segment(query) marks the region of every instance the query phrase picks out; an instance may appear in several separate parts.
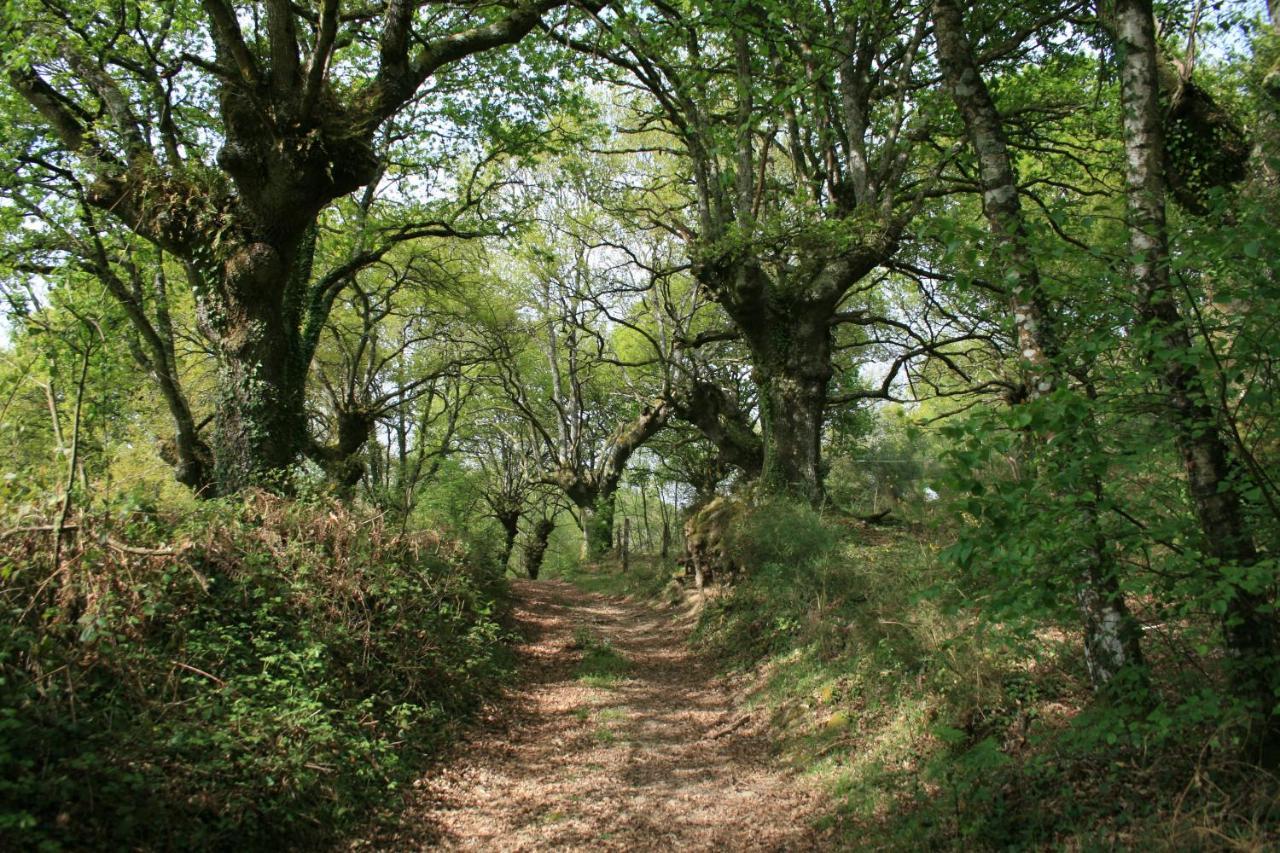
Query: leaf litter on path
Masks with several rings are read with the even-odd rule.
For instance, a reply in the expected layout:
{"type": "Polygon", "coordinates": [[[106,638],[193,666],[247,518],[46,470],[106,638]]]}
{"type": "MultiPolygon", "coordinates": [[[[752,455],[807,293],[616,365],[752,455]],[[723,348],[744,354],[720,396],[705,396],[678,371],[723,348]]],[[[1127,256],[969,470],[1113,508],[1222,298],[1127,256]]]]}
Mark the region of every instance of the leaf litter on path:
{"type": "Polygon", "coordinates": [[[730,851],[815,850],[828,846],[812,826],[825,804],[816,782],[789,771],[771,759],[769,732],[740,707],[711,664],[688,649],[689,619],[622,599],[588,593],[560,581],[516,581],[516,616],[527,639],[518,649],[522,665],[520,682],[451,753],[414,784],[395,829],[365,843],[379,849],[424,849],[517,851],[568,850],[703,850],[730,851]],[[601,650],[626,661],[614,678],[584,677],[583,655],[601,650]]]}

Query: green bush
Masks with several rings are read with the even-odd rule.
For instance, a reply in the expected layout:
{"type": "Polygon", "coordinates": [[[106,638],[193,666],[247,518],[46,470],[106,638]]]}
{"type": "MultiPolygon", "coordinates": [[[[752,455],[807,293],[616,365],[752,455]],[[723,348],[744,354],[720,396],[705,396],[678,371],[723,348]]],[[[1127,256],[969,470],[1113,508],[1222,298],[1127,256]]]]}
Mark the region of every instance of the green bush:
{"type": "Polygon", "coordinates": [[[809,505],[785,497],[767,496],[753,504],[744,504],[730,515],[723,537],[726,550],[743,575],[727,594],[713,599],[705,610],[695,635],[718,657],[750,664],[762,656],[789,648],[805,626],[811,624],[834,598],[859,597],[858,580],[847,567],[832,559],[837,539],[835,532],[809,505]]]}
{"type": "Polygon", "coordinates": [[[459,545],[431,534],[394,535],[373,518],[358,518],[336,504],[288,502],[255,494],[235,502],[205,504],[181,520],[132,513],[83,518],[65,548],[61,572],[53,573],[47,533],[8,537],[0,545],[0,776],[0,846],[15,848],[261,849],[282,844],[318,844],[351,826],[411,770],[416,757],[438,743],[449,721],[470,709],[508,670],[499,621],[500,579],[475,570],[459,545]],[[136,547],[141,540],[160,544],[151,555],[136,547]]]}
{"type": "Polygon", "coordinates": [[[781,496],[767,496],[737,515],[725,536],[726,545],[747,572],[756,572],[773,568],[791,572],[814,572],[837,542],[833,531],[808,504],[781,496]]]}

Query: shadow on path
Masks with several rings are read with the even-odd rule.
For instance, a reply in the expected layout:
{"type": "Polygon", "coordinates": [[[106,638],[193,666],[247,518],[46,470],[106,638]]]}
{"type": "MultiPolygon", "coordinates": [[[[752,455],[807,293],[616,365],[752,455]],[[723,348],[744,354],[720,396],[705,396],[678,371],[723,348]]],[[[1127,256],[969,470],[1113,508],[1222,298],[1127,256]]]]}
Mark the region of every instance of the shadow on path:
{"type": "Polygon", "coordinates": [[[516,689],[439,765],[415,785],[395,834],[375,842],[380,849],[551,850],[811,850],[823,846],[810,825],[824,803],[814,784],[771,763],[767,730],[733,705],[733,698],[706,663],[687,649],[688,620],[627,601],[584,592],[560,581],[516,581],[517,617],[527,641],[519,647],[522,677],[516,689]],[[607,642],[631,664],[625,677],[607,686],[588,687],[575,676],[581,655],[573,640],[579,627],[607,642]]]}

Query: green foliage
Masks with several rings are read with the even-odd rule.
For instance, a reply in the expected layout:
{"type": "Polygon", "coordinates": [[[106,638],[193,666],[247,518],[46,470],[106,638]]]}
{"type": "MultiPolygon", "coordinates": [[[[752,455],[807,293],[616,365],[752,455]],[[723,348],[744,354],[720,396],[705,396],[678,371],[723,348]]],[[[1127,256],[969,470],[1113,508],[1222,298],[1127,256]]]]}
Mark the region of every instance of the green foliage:
{"type": "MultiPolygon", "coordinates": [[[[1013,235],[1037,267],[1037,293],[1010,292],[1009,239],[986,221],[960,115],[939,78],[927,4],[613,3],[589,24],[580,8],[546,9],[546,31],[443,67],[379,131],[377,185],[328,198],[332,148],[373,128],[353,117],[393,76],[381,27],[395,16],[343,15],[315,108],[295,125],[277,72],[281,15],[235,3],[267,116],[287,123],[268,148],[294,164],[223,173],[245,140],[239,82],[209,66],[211,20],[199,4],[14,2],[0,14],[8,83],[0,88],[0,344],[0,507],[0,844],[18,847],[323,846],[384,793],[502,673],[497,500],[557,519],[545,572],[611,594],[682,596],[675,567],[651,556],[676,506],[698,506],[737,581],[707,600],[698,642],[729,664],[771,663],[770,700],[808,758],[837,774],[847,819],[890,847],[1104,847],[1144,840],[1176,803],[1214,832],[1167,836],[1184,847],[1274,835],[1275,810],[1227,768],[1270,706],[1236,695],[1223,627],[1241,590],[1274,622],[1280,549],[1280,251],[1275,240],[1280,139],[1280,35],[1257,9],[1160,4],[1162,51],[1180,70],[1179,103],[1164,92],[1171,190],[1167,229],[1173,323],[1151,323],[1130,280],[1123,147],[1109,37],[1044,5],[968,4],[963,13],[1008,142],[1023,209],[1013,235]],[[153,381],[167,366],[202,440],[239,391],[254,450],[278,415],[314,456],[278,482],[299,500],[199,503],[163,470],[180,414],[153,381]],[[822,382],[821,457],[827,517],[787,498],[717,498],[762,443],[772,466],[787,411],[769,392],[800,374],[822,382]],[[316,216],[283,244],[307,246],[261,302],[284,310],[227,338],[223,275],[277,238],[264,232],[234,264],[257,180],[316,216]],[[1149,678],[1118,681],[1096,699],[1086,688],[1077,595],[1095,565],[1140,621],[1149,678]],[[625,573],[600,548],[584,566],[579,520],[602,546],[615,524],[612,503],[571,515],[602,481],[625,424],[657,399],[682,405],[662,436],[631,457],[615,506],[639,540],[625,573]],[[1253,558],[1221,560],[1188,492],[1185,435],[1213,431],[1232,457],[1216,494],[1239,496],[1253,558]],[[269,396],[254,370],[219,371],[218,359],[262,336],[305,344],[288,363],[290,394],[269,396]],[[1042,387],[1024,359],[1011,297],[1033,301],[1053,382],[1042,387]],[[891,510],[916,539],[833,518],[891,510]],[[45,525],[67,498],[73,511],[57,568],[45,525]],[[47,122],[59,103],[91,142],[79,151],[47,122]],[[132,196],[107,209],[81,205],[128,172],[132,196]],[[58,93],[40,106],[14,87],[30,71],[58,93]],[[124,119],[131,111],[153,156],[136,158],[124,119]],[[1171,400],[1168,374],[1188,368],[1190,400],[1171,400]],[[140,227],[186,224],[193,233],[178,241],[140,227]],[[1181,800],[1159,770],[1197,790],[1181,800]]],[[[411,50],[509,14],[502,3],[412,16],[411,50]]],[[[585,632],[579,678],[604,687],[627,675],[626,660],[585,632]]],[[[301,4],[284,8],[308,54],[321,21],[301,4]]]]}
{"type": "Polygon", "coordinates": [[[970,580],[927,536],[844,530],[827,523],[827,537],[835,543],[806,577],[765,570],[750,573],[707,603],[696,634],[700,647],[724,663],[763,672],[752,700],[767,711],[789,759],[826,779],[840,805],[824,822],[837,844],[859,849],[1098,849],[1139,846],[1191,849],[1208,837],[1225,837],[1246,845],[1274,837],[1278,820],[1275,779],[1235,763],[1234,733],[1221,724],[1231,716],[1221,692],[1181,678],[1170,692],[1180,703],[1124,709],[1092,701],[1073,637],[1064,637],[1039,610],[1034,629],[990,618],[987,581],[973,594],[970,580]]]}
{"type": "Polygon", "coordinates": [[[824,524],[818,513],[805,503],[781,496],[767,495],[734,520],[734,524],[726,533],[726,542],[749,572],[762,571],[771,567],[784,571],[799,573],[813,570],[831,549],[835,542],[831,528],[824,524]]]}
{"type": "Polygon", "coordinates": [[[610,595],[631,596],[641,600],[656,600],[673,591],[673,585],[684,574],[683,570],[655,557],[637,555],[631,559],[628,570],[624,572],[615,562],[608,561],[600,563],[584,564],[562,554],[548,575],[565,580],[586,591],[610,595]]]}
{"type": "Polygon", "coordinates": [[[240,501],[204,504],[182,519],[122,509],[82,518],[61,575],[50,575],[47,534],[7,537],[2,546],[4,628],[0,638],[3,748],[0,752],[0,834],[8,848],[262,848],[280,844],[319,844],[356,823],[404,779],[417,760],[504,675],[508,664],[497,619],[501,588],[493,575],[470,570],[470,554],[432,534],[393,535],[374,518],[361,518],[331,503],[293,504],[249,494],[240,501]],[[160,555],[121,551],[118,541],[160,543],[160,555]]]}
{"type": "Polygon", "coordinates": [[[770,495],[732,515],[724,535],[725,548],[745,574],[745,581],[733,587],[732,594],[710,601],[698,630],[700,636],[717,655],[745,663],[789,646],[817,609],[825,607],[830,601],[860,596],[858,580],[831,558],[836,540],[834,532],[808,504],[790,498],[770,495]]]}
{"type": "Polygon", "coordinates": [[[903,411],[879,412],[860,440],[832,458],[826,482],[827,497],[833,506],[847,513],[873,514],[887,509],[898,512],[918,505],[926,495],[925,489],[939,486],[935,461],[937,453],[927,433],[912,426],[903,411]]]}

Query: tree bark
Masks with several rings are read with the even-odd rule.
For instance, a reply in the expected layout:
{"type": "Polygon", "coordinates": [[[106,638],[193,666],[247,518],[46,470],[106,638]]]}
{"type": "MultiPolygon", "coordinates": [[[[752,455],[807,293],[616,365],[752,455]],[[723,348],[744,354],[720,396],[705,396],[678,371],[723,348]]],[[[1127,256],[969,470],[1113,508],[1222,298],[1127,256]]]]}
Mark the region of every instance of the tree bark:
{"type": "MultiPolygon", "coordinates": [[[[1061,356],[1050,307],[1042,289],[1038,264],[1029,242],[1019,198],[1018,184],[1000,115],[975,60],[960,8],[954,0],[934,0],[933,11],[935,37],[943,76],[959,110],[978,161],[983,208],[1000,259],[1022,359],[1027,368],[1027,383],[1031,399],[1050,391],[1061,381],[1061,356]]],[[[1083,568],[1076,595],[1085,631],[1085,658],[1094,690],[1104,689],[1126,667],[1142,665],[1141,629],[1127,608],[1097,515],[1097,504],[1102,492],[1099,473],[1091,468],[1077,491],[1087,499],[1082,504],[1089,541],[1082,556],[1083,568]]],[[[1069,438],[1087,444],[1093,431],[1087,424],[1082,435],[1069,438]]]]}
{"type": "Polygon", "coordinates": [[[738,468],[749,477],[757,477],[763,468],[764,450],[760,435],[755,432],[746,416],[729,398],[721,388],[711,382],[695,381],[675,395],[673,401],[675,415],[694,425],[704,437],[716,447],[723,461],[738,468]]]}
{"type": "MultiPolygon", "coordinates": [[[[238,247],[223,264],[223,269],[199,282],[197,305],[202,327],[214,344],[219,357],[218,396],[213,444],[217,490],[224,494],[255,486],[278,489],[286,486],[286,471],[309,445],[304,403],[305,385],[310,359],[303,353],[298,331],[284,298],[293,288],[282,283],[299,275],[295,240],[281,248],[259,241],[238,247]]],[[[195,276],[202,275],[198,265],[193,265],[195,276]]]]}
{"type": "Polygon", "coordinates": [[[613,530],[616,504],[617,482],[603,484],[590,501],[578,504],[582,519],[585,554],[588,560],[597,561],[605,558],[613,547],[613,530]]]}
{"type": "Polygon", "coordinates": [[[1130,256],[1129,269],[1146,335],[1147,359],[1161,378],[1186,476],[1190,498],[1204,536],[1208,570],[1227,593],[1222,634],[1237,671],[1236,684],[1244,696],[1260,704],[1259,712],[1267,719],[1264,747],[1270,752],[1280,745],[1273,708],[1276,694],[1275,627],[1263,595],[1231,580],[1231,569],[1252,566],[1259,558],[1227,447],[1195,366],[1191,339],[1172,289],[1165,216],[1166,191],[1154,21],[1151,0],[1117,0],[1115,6],[1126,163],[1126,187],[1130,256]]]}
{"type": "Polygon", "coordinates": [[[753,377],[759,391],[763,451],[761,481],[768,489],[789,494],[818,506],[823,497],[822,437],[830,380],[834,374],[832,326],[840,300],[852,287],[894,254],[903,223],[895,220],[861,236],[853,247],[824,257],[809,258],[795,269],[767,272],[760,260],[742,252],[708,253],[693,263],[693,273],[730,316],[750,351],[753,377]]]}
{"type": "Polygon", "coordinates": [[[769,12],[748,3],[734,20],[710,21],[666,14],[649,21],[616,8],[619,51],[566,37],[561,42],[614,64],[654,95],[657,114],[644,120],[666,127],[688,156],[695,204],[688,207],[696,225],[688,232],[692,275],[729,316],[749,348],[760,399],[763,440],[762,480],[768,487],[818,504],[823,496],[821,444],[829,382],[833,374],[831,328],[843,297],[893,255],[916,206],[905,202],[929,180],[906,172],[918,162],[912,155],[920,128],[907,129],[921,114],[909,107],[916,56],[928,29],[923,18],[885,7],[848,15],[828,11],[826,18],[797,12],[784,4],[769,12]],[[714,76],[724,85],[708,86],[702,60],[669,56],[669,43],[724,57],[714,76]],[[796,85],[779,87],[778,80],[794,80],[796,85]]]}
{"type": "Polygon", "coordinates": [[[823,480],[821,444],[829,377],[802,372],[765,369],[756,372],[762,403],[762,422],[764,430],[764,456],[760,478],[770,488],[791,493],[815,505],[821,502],[823,494],[823,480]]]}
{"type": "Polygon", "coordinates": [[[501,565],[504,571],[508,566],[518,533],[519,523],[522,513],[518,510],[503,512],[498,516],[498,520],[504,531],[504,547],[501,565]]]}
{"type": "Polygon", "coordinates": [[[555,524],[553,520],[543,519],[536,523],[524,547],[524,559],[526,574],[532,580],[536,580],[539,576],[548,546],[550,536],[554,530],[555,524]]]}
{"type": "Polygon", "coordinates": [[[829,383],[834,373],[830,321],[836,303],[825,299],[783,302],[775,298],[766,301],[766,310],[752,320],[739,321],[752,354],[753,378],[759,390],[763,454],[760,480],[771,490],[789,493],[816,506],[823,498],[822,436],[829,383]]]}
{"type": "Polygon", "coordinates": [[[613,437],[596,467],[590,471],[564,463],[545,480],[560,488],[579,510],[583,533],[583,556],[591,560],[601,560],[613,546],[612,531],[617,490],[630,458],[642,445],[664,428],[675,410],[670,400],[658,399],[644,406],[639,415],[623,425],[613,437]]]}

